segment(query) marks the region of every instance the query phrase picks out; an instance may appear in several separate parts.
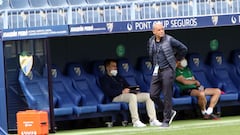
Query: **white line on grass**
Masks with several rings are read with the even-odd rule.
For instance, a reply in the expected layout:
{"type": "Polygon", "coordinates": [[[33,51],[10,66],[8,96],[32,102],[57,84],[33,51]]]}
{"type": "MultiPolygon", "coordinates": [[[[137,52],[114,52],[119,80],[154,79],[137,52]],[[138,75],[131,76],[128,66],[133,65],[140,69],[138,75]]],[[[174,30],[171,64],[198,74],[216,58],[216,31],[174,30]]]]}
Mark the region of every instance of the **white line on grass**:
{"type": "MultiPolygon", "coordinates": [[[[172,131],[176,130],[193,129],[209,127],[217,127],[231,125],[240,125],[240,119],[235,119],[237,120],[215,120],[202,122],[202,121],[198,123],[184,123],[181,125],[174,125],[174,124],[167,128],[155,127],[147,126],[149,127],[140,128],[136,128],[128,127],[126,128],[122,127],[121,129],[117,129],[111,128],[101,129],[89,131],[80,131],[76,134],[73,135],[94,135],[109,134],[114,135],[125,134],[123,135],[129,134],[133,134],[137,132],[142,133],[146,133],[150,131],[155,131],[162,132],[171,130],[172,131]]],[[[66,133],[63,135],[67,135],[67,133],[66,133]]]]}

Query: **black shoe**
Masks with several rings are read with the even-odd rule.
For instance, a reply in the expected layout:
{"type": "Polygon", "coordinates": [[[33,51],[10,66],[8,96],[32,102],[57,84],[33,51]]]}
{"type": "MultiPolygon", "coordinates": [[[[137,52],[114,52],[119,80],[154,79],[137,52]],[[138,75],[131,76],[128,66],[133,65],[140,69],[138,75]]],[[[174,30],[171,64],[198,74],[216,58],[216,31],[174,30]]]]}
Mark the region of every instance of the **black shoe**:
{"type": "Polygon", "coordinates": [[[171,124],[173,120],[176,115],[176,111],[174,110],[171,111],[171,116],[169,121],[168,124],[169,126],[171,124]]]}
{"type": "Polygon", "coordinates": [[[219,120],[220,119],[217,115],[213,114],[211,114],[209,115],[210,119],[215,120],[219,120]]]}
{"type": "Polygon", "coordinates": [[[210,115],[209,115],[205,113],[203,116],[204,121],[205,120],[209,120],[210,119],[210,115]]]}
{"type": "Polygon", "coordinates": [[[203,119],[206,120],[219,120],[220,119],[217,115],[211,114],[209,115],[205,113],[203,116],[203,119]]]}
{"type": "Polygon", "coordinates": [[[164,122],[165,123],[161,123],[163,124],[159,127],[167,128],[165,127],[169,127],[169,124],[164,122]]]}

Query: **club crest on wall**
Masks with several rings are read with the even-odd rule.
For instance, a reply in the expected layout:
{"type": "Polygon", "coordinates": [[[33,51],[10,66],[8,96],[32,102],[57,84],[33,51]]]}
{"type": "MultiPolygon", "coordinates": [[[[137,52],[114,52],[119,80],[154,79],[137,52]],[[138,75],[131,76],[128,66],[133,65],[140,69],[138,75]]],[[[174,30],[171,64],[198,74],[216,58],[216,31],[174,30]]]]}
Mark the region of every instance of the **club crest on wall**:
{"type": "Polygon", "coordinates": [[[27,53],[28,52],[22,52],[19,56],[19,61],[21,69],[26,76],[28,76],[30,73],[32,69],[33,65],[33,56],[32,55],[27,53]]]}

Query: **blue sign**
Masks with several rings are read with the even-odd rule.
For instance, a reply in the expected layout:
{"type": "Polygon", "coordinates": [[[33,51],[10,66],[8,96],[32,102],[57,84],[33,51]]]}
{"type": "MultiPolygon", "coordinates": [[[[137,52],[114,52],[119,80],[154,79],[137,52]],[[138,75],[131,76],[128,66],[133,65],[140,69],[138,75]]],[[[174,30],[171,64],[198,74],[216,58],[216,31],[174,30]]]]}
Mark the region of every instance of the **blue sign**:
{"type": "Polygon", "coordinates": [[[154,23],[160,22],[164,25],[166,30],[196,28],[209,27],[227,26],[232,25],[240,25],[240,14],[232,14],[228,15],[214,15],[210,16],[192,17],[173,18],[165,19],[161,19],[133,21],[114,22],[100,23],[84,24],[80,24],[57,26],[50,26],[33,28],[11,29],[7,29],[3,31],[3,40],[11,40],[24,39],[39,38],[43,38],[61,36],[84,35],[101,34],[124,33],[134,32],[151,31],[154,23]]]}
{"type": "Polygon", "coordinates": [[[64,36],[68,36],[69,34],[68,26],[66,25],[62,25],[60,26],[55,26],[37,27],[26,28],[12,29],[4,29],[3,32],[3,40],[17,40],[24,39],[41,38],[51,37],[64,36]]]}
{"type": "Polygon", "coordinates": [[[70,35],[83,35],[94,34],[113,33],[134,32],[151,31],[152,29],[153,24],[157,22],[161,22],[164,26],[166,30],[179,29],[197,28],[206,27],[226,26],[231,25],[239,25],[240,23],[240,14],[233,14],[229,15],[219,15],[221,16],[215,15],[211,16],[195,17],[174,18],[168,19],[156,19],[152,20],[134,21],[116,22],[106,23],[88,24],[74,25],[70,25],[70,35]]]}

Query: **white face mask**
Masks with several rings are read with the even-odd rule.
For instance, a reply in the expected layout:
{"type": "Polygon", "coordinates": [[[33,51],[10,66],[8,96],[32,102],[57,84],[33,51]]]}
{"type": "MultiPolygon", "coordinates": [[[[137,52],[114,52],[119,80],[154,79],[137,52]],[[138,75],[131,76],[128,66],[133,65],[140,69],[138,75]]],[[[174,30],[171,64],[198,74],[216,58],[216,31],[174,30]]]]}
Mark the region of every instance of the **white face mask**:
{"type": "Polygon", "coordinates": [[[117,70],[111,70],[110,73],[114,76],[116,76],[118,72],[117,70]]]}
{"type": "Polygon", "coordinates": [[[188,64],[186,59],[182,59],[184,60],[181,60],[180,65],[185,68],[185,66],[186,68],[188,64]]]}

